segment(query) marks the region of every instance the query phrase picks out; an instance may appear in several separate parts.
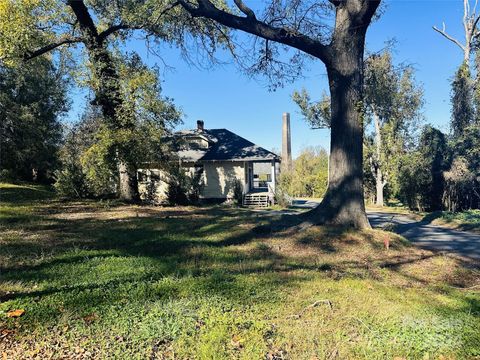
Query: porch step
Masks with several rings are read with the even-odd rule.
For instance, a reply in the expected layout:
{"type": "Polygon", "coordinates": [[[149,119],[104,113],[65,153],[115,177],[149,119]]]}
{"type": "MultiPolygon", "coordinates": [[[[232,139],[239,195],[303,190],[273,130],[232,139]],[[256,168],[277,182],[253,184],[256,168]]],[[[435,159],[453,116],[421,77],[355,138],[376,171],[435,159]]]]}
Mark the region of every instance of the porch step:
{"type": "Polygon", "coordinates": [[[267,194],[251,193],[244,195],[243,204],[244,206],[259,207],[268,207],[269,205],[269,195],[267,194]]]}

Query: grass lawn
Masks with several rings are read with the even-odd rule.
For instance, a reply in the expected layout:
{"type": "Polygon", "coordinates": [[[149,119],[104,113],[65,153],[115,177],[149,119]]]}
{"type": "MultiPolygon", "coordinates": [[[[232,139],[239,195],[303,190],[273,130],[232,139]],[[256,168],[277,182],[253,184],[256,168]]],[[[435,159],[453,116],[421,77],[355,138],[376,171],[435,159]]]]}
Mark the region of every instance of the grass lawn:
{"type": "Polygon", "coordinates": [[[470,210],[459,212],[448,212],[450,211],[436,212],[432,213],[426,216],[425,220],[432,221],[433,224],[444,225],[453,228],[466,231],[470,231],[480,233],[480,210],[470,210]]]}
{"type": "Polygon", "coordinates": [[[210,359],[480,359],[480,270],[475,264],[417,249],[398,236],[380,231],[355,231],[318,226],[303,232],[286,231],[275,233],[253,230],[255,226],[273,221],[274,215],[224,207],[172,208],[132,206],[106,202],[60,202],[47,189],[36,186],[16,186],[4,184],[0,186],[0,352],[2,359],[40,358],[210,359]],[[25,310],[21,317],[8,317],[10,310],[25,310]],[[385,238],[391,242],[389,251],[382,249],[385,238]]]}

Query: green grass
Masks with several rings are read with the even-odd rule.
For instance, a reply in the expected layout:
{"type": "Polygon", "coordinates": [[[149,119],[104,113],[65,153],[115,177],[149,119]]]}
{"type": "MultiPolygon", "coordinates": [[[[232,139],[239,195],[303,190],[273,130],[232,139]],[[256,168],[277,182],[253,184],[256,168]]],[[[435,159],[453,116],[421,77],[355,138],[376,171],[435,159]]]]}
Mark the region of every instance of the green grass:
{"type": "Polygon", "coordinates": [[[356,231],[318,226],[302,232],[286,231],[274,234],[255,230],[257,225],[267,224],[275,218],[271,215],[240,209],[216,207],[194,208],[162,208],[91,202],[59,202],[47,188],[2,184],[0,189],[0,354],[10,359],[39,358],[203,359],[382,359],[398,357],[412,359],[441,358],[473,359],[480,357],[480,295],[478,290],[480,271],[474,264],[416,249],[401,237],[379,231],[356,231]],[[6,312],[24,308],[25,314],[18,318],[7,318],[6,312]],[[383,240],[388,238],[392,246],[388,252],[383,249],[383,240]]]}
{"type": "Polygon", "coordinates": [[[445,225],[461,230],[477,232],[480,232],[480,210],[468,210],[460,212],[448,212],[450,211],[435,212],[430,214],[425,217],[425,220],[433,222],[434,224],[445,225]]]}

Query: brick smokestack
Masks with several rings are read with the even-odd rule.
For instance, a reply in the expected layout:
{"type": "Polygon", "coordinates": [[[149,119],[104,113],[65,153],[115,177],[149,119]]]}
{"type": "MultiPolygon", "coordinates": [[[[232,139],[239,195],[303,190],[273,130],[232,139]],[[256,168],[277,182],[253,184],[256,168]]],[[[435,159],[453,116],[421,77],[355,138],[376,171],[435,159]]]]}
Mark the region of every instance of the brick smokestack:
{"type": "Polygon", "coordinates": [[[290,113],[283,113],[282,136],[282,168],[286,169],[290,169],[292,165],[291,144],[290,120],[290,113]]]}
{"type": "Polygon", "coordinates": [[[201,132],[205,131],[204,130],[204,121],[202,120],[197,120],[197,130],[201,132]]]}

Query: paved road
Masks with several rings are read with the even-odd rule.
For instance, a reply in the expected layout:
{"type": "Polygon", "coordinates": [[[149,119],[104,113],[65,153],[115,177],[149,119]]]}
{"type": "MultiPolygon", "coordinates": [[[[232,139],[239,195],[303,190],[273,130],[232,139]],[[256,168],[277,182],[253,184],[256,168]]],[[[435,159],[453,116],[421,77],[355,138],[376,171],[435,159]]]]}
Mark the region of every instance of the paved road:
{"type": "MultiPolygon", "coordinates": [[[[368,211],[367,214],[371,224],[373,227],[380,228],[387,226],[392,230],[400,234],[421,248],[452,253],[472,259],[476,260],[480,260],[480,234],[454,230],[420,221],[415,220],[405,215],[386,212],[368,211]]],[[[312,200],[303,200],[295,199],[292,204],[294,208],[301,209],[307,209],[316,207],[320,202],[312,200]]],[[[281,211],[269,211],[270,215],[277,214],[294,214],[299,212],[294,210],[283,210],[281,211]]]]}
{"type": "Polygon", "coordinates": [[[368,217],[372,226],[379,228],[394,225],[394,231],[400,234],[420,247],[427,249],[452,253],[476,260],[480,260],[480,234],[454,230],[439,226],[429,224],[426,222],[417,221],[409,217],[404,215],[385,212],[377,212],[369,211],[368,217]]]}

